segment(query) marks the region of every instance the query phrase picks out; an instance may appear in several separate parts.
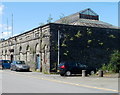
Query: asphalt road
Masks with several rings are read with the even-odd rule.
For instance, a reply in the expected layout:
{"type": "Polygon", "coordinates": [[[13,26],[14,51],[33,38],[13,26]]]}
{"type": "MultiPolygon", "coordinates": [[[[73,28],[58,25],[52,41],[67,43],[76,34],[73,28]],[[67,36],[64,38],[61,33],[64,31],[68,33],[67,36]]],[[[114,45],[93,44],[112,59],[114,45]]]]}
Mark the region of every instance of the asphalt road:
{"type": "Polygon", "coordinates": [[[0,70],[0,95],[2,94],[2,72],[0,70]]]}
{"type": "MultiPolygon", "coordinates": [[[[37,72],[18,72],[7,70],[3,70],[5,71],[0,71],[0,81],[2,78],[2,93],[118,93],[118,79],[116,78],[83,78],[79,76],[80,77],[62,77],[58,75],[45,75],[41,73],[37,72]]],[[[0,89],[1,91],[1,87],[0,89]]]]}

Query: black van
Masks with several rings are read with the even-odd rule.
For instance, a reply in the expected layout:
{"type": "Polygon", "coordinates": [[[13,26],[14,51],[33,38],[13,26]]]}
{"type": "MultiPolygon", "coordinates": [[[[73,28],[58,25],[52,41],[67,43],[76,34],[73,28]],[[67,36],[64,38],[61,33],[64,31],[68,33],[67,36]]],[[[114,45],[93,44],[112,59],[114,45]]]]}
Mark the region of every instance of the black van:
{"type": "Polygon", "coordinates": [[[82,74],[82,70],[86,70],[87,72],[87,74],[95,73],[96,71],[95,70],[90,68],[86,65],[78,62],[61,62],[58,67],[59,73],[61,76],[66,76],[64,75],[69,76],[73,74],[82,74]]]}

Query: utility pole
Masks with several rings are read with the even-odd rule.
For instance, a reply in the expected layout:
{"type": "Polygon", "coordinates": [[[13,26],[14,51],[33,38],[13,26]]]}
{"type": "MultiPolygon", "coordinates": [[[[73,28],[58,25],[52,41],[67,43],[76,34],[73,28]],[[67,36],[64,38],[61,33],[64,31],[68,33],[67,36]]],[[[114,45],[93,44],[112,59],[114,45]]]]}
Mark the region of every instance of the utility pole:
{"type": "Polygon", "coordinates": [[[12,12],[12,20],[11,18],[12,22],[11,20],[12,28],[12,38],[11,36],[12,40],[12,41],[14,48],[13,55],[14,53],[14,60],[16,60],[16,49],[15,51],[16,47],[17,42],[16,44],[16,38],[14,36],[13,38],[13,14],[12,12]],[[14,39],[15,40],[13,44],[13,39],[14,38],[14,39]]]}
{"type": "Polygon", "coordinates": [[[59,65],[60,61],[60,31],[58,29],[58,62],[57,67],[59,65]]]}
{"type": "MultiPolygon", "coordinates": [[[[1,30],[2,32],[2,36],[1,41],[3,41],[3,26],[2,26],[1,30]]],[[[2,53],[1,57],[3,60],[3,43],[2,46],[2,53]]],[[[3,23],[1,24],[3,25],[3,23]]]]}
{"type": "MultiPolygon", "coordinates": [[[[9,38],[9,34],[8,25],[8,17],[7,20],[7,32],[9,38]]],[[[5,58],[7,61],[7,53],[5,51],[5,58]]]]}

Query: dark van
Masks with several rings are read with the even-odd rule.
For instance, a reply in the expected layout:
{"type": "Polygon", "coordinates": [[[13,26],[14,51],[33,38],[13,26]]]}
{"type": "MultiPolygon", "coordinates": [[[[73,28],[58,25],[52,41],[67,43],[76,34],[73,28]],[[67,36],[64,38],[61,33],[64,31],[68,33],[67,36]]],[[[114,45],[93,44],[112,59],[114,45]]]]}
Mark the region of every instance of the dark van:
{"type": "Polygon", "coordinates": [[[11,65],[11,61],[9,60],[0,60],[0,68],[3,69],[10,69],[11,65]]]}
{"type": "Polygon", "coordinates": [[[58,67],[59,73],[61,76],[66,76],[64,75],[69,76],[73,74],[82,74],[82,70],[86,70],[87,72],[87,74],[92,74],[90,73],[96,72],[95,69],[92,69],[86,65],[78,62],[61,62],[58,67]]]}

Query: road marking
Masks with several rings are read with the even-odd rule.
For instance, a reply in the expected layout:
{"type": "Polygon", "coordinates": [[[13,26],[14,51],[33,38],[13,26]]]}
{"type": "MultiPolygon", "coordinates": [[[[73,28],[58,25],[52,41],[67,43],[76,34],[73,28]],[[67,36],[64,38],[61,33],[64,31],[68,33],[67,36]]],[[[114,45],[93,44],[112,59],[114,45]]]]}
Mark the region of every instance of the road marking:
{"type": "Polygon", "coordinates": [[[24,75],[16,72],[6,72],[4,73],[15,74],[21,76],[23,76],[33,78],[44,80],[55,82],[59,83],[72,85],[77,86],[89,88],[97,89],[102,90],[109,91],[118,92],[116,93],[120,92],[120,91],[112,89],[104,88],[97,87],[86,85],[74,83],[67,82],[63,81],[50,79],[37,77],[29,75],[25,75],[24,73],[24,75]]]}

